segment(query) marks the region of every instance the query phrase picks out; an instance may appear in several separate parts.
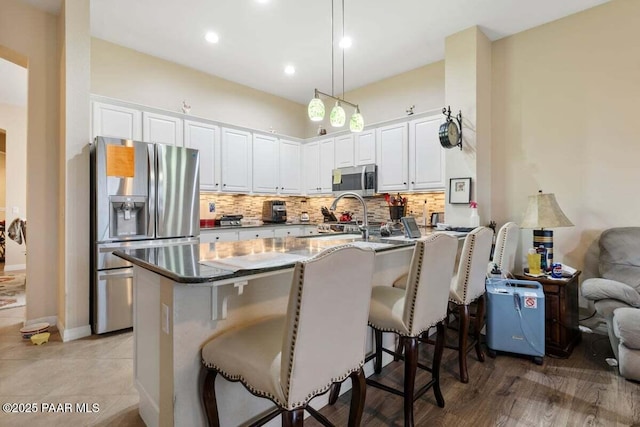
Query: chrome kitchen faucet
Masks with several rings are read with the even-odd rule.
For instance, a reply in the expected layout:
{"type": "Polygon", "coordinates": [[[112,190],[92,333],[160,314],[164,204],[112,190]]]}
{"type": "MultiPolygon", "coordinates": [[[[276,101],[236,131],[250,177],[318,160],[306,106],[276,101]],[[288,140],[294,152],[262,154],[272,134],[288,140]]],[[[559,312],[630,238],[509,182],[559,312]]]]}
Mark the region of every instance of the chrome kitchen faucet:
{"type": "Polygon", "coordinates": [[[350,197],[359,200],[363,207],[363,223],[361,227],[359,227],[361,232],[362,232],[362,236],[365,241],[369,239],[368,214],[367,207],[365,201],[359,194],[352,192],[345,192],[336,197],[330,206],[330,210],[333,211],[336,209],[338,201],[344,197],[350,197]]]}

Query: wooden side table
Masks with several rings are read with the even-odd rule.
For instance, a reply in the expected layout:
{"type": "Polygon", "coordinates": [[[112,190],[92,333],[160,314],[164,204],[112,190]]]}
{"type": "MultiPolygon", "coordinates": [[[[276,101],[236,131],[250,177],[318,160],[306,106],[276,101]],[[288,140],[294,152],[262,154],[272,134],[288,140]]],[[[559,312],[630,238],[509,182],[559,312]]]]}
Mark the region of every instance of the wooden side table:
{"type": "Polygon", "coordinates": [[[579,329],[578,280],[581,271],[577,271],[574,275],[568,278],[556,279],[545,277],[533,277],[525,275],[515,275],[515,279],[536,281],[542,284],[545,296],[545,352],[549,355],[568,359],[574,348],[581,340],[581,333],[579,329]]]}

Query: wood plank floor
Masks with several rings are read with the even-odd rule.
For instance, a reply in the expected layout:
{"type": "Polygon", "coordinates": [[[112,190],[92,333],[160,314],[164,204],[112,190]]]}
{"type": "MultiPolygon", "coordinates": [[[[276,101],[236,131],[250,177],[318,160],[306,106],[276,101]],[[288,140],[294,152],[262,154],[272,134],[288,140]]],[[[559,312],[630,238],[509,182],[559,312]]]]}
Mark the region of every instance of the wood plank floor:
{"type": "MultiPolygon", "coordinates": [[[[429,391],[415,402],[414,413],[416,425],[423,426],[640,426],[640,384],[628,381],[618,376],[616,370],[605,363],[604,358],[612,356],[607,336],[586,334],[569,359],[557,359],[545,357],[543,366],[534,365],[529,359],[499,354],[495,360],[487,357],[484,363],[478,362],[473,351],[468,354],[470,383],[464,385],[458,381],[456,353],[445,349],[443,368],[441,374],[441,386],[445,400],[445,408],[437,407],[433,393],[429,391]]],[[[363,426],[403,426],[402,398],[368,387],[363,426]]],[[[323,408],[321,412],[337,425],[347,425],[350,392],[342,396],[335,406],[323,408]]],[[[402,364],[398,362],[385,367],[381,375],[385,383],[402,389],[402,364]]],[[[429,360],[432,347],[421,344],[421,361],[429,360]]],[[[419,374],[418,385],[425,383],[429,373],[419,374]]],[[[304,425],[320,426],[316,421],[308,418],[304,425]]]]}

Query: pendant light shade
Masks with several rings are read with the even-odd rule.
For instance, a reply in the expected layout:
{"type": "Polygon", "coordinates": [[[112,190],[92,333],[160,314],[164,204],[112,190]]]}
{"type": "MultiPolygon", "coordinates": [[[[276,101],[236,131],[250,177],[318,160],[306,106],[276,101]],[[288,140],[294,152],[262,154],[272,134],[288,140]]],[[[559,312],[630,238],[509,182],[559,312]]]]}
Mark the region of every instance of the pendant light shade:
{"type": "Polygon", "coordinates": [[[316,95],[310,102],[308,106],[308,114],[309,118],[313,121],[323,121],[325,114],[325,108],[324,104],[320,98],[316,95]]]}
{"type": "MultiPolygon", "coordinates": [[[[341,103],[343,103],[356,109],[350,120],[350,130],[353,132],[359,132],[363,130],[364,124],[364,120],[358,108],[358,105],[350,102],[342,98],[334,96],[334,91],[335,87],[334,80],[334,62],[335,50],[334,35],[336,32],[334,26],[334,4],[335,0],[331,0],[331,94],[319,91],[316,87],[314,94],[314,98],[308,103],[308,115],[310,119],[315,122],[323,121],[325,114],[325,106],[320,98],[320,95],[337,101],[330,113],[330,123],[332,127],[341,127],[345,125],[346,119],[346,115],[341,103]]],[[[344,50],[347,46],[341,42],[340,47],[342,47],[342,91],[343,97],[345,90],[344,77],[345,73],[344,66],[345,63],[344,50]]],[[[341,1],[342,7],[342,38],[346,43],[344,19],[345,14],[344,7],[344,0],[341,1]]]]}
{"type": "Polygon", "coordinates": [[[332,110],[330,114],[330,122],[333,127],[342,127],[345,123],[346,115],[344,110],[341,106],[339,101],[336,101],[336,103],[332,110]]]}
{"type": "Polygon", "coordinates": [[[351,132],[360,132],[363,130],[364,126],[364,120],[359,110],[359,107],[356,107],[354,114],[351,116],[350,123],[350,128],[351,132]]]}

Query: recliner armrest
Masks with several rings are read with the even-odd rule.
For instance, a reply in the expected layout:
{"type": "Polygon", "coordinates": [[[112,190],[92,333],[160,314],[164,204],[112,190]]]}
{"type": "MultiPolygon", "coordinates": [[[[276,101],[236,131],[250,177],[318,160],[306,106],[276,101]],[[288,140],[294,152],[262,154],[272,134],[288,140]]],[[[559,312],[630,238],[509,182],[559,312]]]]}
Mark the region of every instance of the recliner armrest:
{"type": "Polygon", "coordinates": [[[635,289],[630,286],[620,282],[612,280],[600,278],[592,278],[584,281],[581,286],[582,296],[589,300],[596,301],[609,298],[621,301],[633,307],[640,308],[640,295],[635,289]]]}
{"type": "Polygon", "coordinates": [[[622,344],[631,349],[640,349],[640,309],[628,308],[619,308],[614,311],[613,324],[614,332],[622,344]]]}

